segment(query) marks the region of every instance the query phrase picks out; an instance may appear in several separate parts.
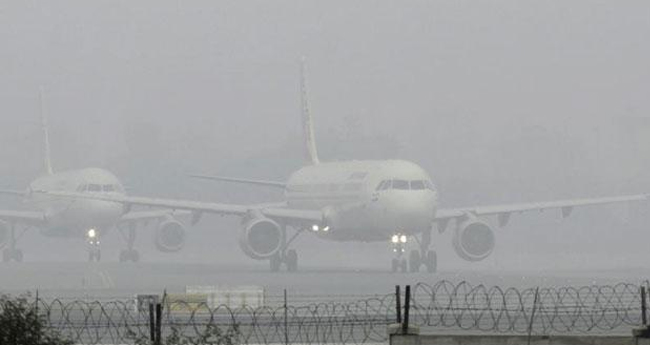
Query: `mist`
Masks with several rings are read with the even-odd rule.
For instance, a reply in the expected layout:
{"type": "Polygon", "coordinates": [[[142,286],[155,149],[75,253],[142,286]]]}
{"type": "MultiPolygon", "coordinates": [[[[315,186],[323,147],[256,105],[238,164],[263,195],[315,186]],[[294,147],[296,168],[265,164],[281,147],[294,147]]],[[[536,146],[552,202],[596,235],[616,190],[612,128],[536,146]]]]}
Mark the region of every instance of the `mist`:
{"type": "MultiPolygon", "coordinates": [[[[282,200],[282,193],[264,188],[190,180],[187,173],[204,173],[283,181],[304,163],[300,119],[299,60],[307,58],[310,96],[322,161],[357,159],[408,159],[428,170],[440,192],[441,207],[454,207],[643,193],[650,191],[650,107],[647,96],[650,85],[650,4],[646,1],[409,1],[189,1],[4,1],[0,5],[0,188],[22,189],[43,172],[38,93],[43,88],[43,106],[49,118],[54,170],[58,171],[88,167],[106,168],[117,175],[133,195],[246,204],[282,200]]],[[[451,231],[433,237],[442,270],[546,270],[644,267],[647,260],[649,204],[578,208],[564,221],[558,212],[515,214],[507,228],[497,229],[497,246],[492,257],[475,265],[460,260],[451,249],[451,231]]],[[[208,216],[190,230],[186,249],[174,254],[156,253],[149,230],[138,234],[137,246],[147,262],[180,262],[267,266],[247,258],[238,248],[239,218],[208,216]]],[[[295,243],[305,267],[386,268],[391,258],[388,243],[335,243],[304,235],[295,243]]],[[[82,241],[51,239],[30,230],[20,242],[30,261],[80,261],[85,251],[82,241]]],[[[110,262],[122,246],[118,236],[109,236],[103,246],[110,262]]],[[[20,201],[3,196],[0,203],[3,209],[22,208],[20,201]]]]}

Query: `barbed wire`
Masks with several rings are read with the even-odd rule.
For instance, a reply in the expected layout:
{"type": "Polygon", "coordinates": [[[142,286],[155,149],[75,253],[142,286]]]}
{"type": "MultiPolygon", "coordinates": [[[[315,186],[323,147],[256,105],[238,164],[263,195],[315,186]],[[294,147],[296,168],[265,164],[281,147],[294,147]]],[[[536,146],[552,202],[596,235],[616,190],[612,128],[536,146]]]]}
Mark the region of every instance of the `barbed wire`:
{"type": "MultiPolygon", "coordinates": [[[[413,286],[410,313],[412,323],[425,331],[469,331],[499,333],[561,334],[603,332],[626,332],[642,323],[640,287],[649,283],[635,284],[623,283],[614,285],[573,287],[552,287],[520,289],[441,281],[434,284],[421,283],[413,286]]],[[[205,301],[169,299],[162,301],[163,313],[161,320],[163,337],[199,338],[207,335],[227,337],[232,344],[324,344],[328,343],[351,344],[381,343],[387,341],[387,326],[396,322],[396,297],[394,293],[352,301],[303,304],[285,307],[277,304],[235,308],[211,305],[205,301]]],[[[90,344],[113,344],[136,343],[150,337],[150,317],[148,306],[142,307],[135,298],[131,300],[100,302],[37,299],[35,304],[48,326],[77,343],[90,344]]]]}

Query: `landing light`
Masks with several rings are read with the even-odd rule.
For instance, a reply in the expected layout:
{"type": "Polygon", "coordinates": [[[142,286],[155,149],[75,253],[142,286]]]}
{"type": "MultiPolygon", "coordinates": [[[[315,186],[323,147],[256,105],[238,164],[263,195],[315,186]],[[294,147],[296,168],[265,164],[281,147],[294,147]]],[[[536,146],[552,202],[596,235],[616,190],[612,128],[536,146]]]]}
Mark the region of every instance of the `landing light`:
{"type": "Polygon", "coordinates": [[[393,235],[391,239],[391,242],[394,243],[398,243],[400,239],[398,235],[393,235]]]}
{"type": "Polygon", "coordinates": [[[312,227],[312,231],[316,232],[319,231],[319,226],[317,225],[313,225],[312,227]]]}
{"type": "Polygon", "coordinates": [[[322,230],[325,232],[327,232],[331,229],[330,228],[329,226],[325,226],[322,230]]]}
{"type": "Polygon", "coordinates": [[[407,236],[405,235],[401,235],[399,239],[400,242],[402,243],[406,243],[407,241],[407,236]]]}
{"type": "Polygon", "coordinates": [[[90,229],[89,231],[88,229],[87,236],[90,238],[94,238],[98,235],[97,234],[95,229],[90,229]]]}

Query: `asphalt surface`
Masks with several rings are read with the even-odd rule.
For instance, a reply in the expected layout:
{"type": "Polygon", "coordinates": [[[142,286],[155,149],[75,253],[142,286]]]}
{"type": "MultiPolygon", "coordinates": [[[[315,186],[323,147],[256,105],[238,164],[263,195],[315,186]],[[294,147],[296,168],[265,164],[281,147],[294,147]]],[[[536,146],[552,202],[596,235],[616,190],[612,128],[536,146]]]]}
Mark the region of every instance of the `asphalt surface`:
{"type": "Polygon", "coordinates": [[[359,270],[343,268],[313,268],[305,267],[295,273],[282,272],[272,273],[262,266],[223,266],[206,264],[150,263],[131,264],[107,263],[0,263],[0,292],[15,294],[38,291],[43,296],[67,298],[99,299],[126,298],[136,294],[169,292],[174,293],[184,293],[186,286],[216,286],[226,288],[235,288],[243,286],[253,286],[262,288],[268,296],[281,296],[286,288],[290,297],[329,299],[351,299],[391,293],[396,285],[423,283],[433,284],[444,279],[456,283],[464,281],[477,285],[524,288],[535,287],[552,287],[617,284],[621,282],[640,283],[650,276],[650,269],[609,270],[595,271],[548,271],[528,272],[506,271],[444,271],[433,274],[423,273],[393,273],[377,270],[359,270]]]}

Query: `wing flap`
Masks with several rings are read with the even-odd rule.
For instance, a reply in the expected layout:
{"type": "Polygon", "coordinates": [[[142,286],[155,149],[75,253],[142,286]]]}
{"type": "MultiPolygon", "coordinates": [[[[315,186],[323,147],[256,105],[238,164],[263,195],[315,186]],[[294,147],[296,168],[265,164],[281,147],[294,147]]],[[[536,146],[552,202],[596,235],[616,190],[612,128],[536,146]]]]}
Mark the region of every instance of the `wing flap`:
{"type": "Polygon", "coordinates": [[[45,214],[41,212],[26,211],[0,210],[0,220],[12,223],[18,223],[35,226],[43,226],[46,222],[46,218],[45,214]]]}

